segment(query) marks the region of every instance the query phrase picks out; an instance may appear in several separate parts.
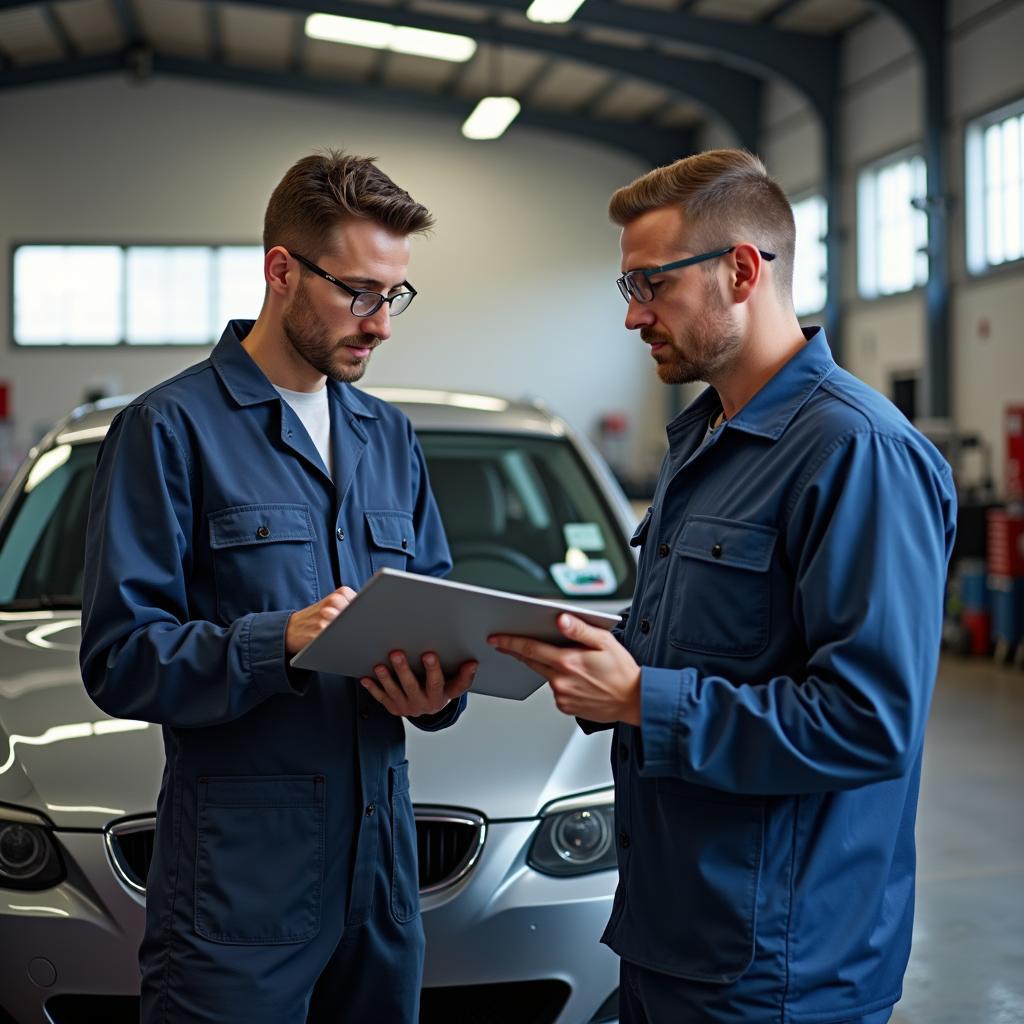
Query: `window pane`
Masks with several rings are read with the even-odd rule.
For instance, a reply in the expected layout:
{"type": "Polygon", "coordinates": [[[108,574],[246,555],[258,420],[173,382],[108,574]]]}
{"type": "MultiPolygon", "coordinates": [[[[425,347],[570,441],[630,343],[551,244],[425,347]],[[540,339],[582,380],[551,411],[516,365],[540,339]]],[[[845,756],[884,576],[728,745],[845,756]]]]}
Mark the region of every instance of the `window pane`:
{"type": "Polygon", "coordinates": [[[14,254],[14,341],[21,345],[88,344],[114,344],[120,340],[122,333],[122,250],[115,246],[39,246],[20,246],[14,254]]]}
{"type": "Polygon", "coordinates": [[[132,344],[199,343],[210,341],[209,319],[212,285],[212,256],[209,247],[132,247],[127,250],[127,340],[132,344]]]}
{"type": "Polygon", "coordinates": [[[914,270],[913,279],[913,286],[922,286],[927,282],[929,269],[928,244],[928,214],[925,209],[914,205],[913,200],[925,200],[928,196],[927,181],[927,171],[924,159],[916,156],[911,162],[913,177],[912,191],[908,199],[908,211],[913,227],[914,270]]]}
{"type": "Polygon", "coordinates": [[[1018,119],[1009,119],[1004,123],[1002,160],[1004,207],[1004,259],[1010,260],[1021,258],[1021,156],[1020,123],[1018,119]]]}
{"type": "Polygon", "coordinates": [[[987,115],[968,124],[966,131],[966,231],[968,268],[973,273],[984,272],[987,268],[1024,257],[1024,113],[1024,100],[987,115]]]}
{"type": "Polygon", "coordinates": [[[811,196],[792,204],[796,230],[793,291],[794,307],[798,317],[822,310],[826,304],[827,294],[826,270],[827,266],[827,249],[825,239],[827,231],[827,206],[823,196],[811,196]]]}
{"type": "Polygon", "coordinates": [[[928,274],[928,213],[914,204],[926,198],[926,164],[920,156],[894,161],[862,172],[858,193],[859,283],[861,294],[867,297],[903,292],[926,282],[928,274]]]}
{"type": "Polygon", "coordinates": [[[259,313],[264,299],[263,250],[260,246],[238,246],[219,248],[217,255],[217,296],[211,326],[211,337],[219,337],[228,321],[237,318],[255,319],[259,313]]]}
{"type": "Polygon", "coordinates": [[[985,132],[986,223],[986,255],[990,266],[1004,261],[1003,239],[1002,235],[1003,215],[1002,162],[1001,157],[1002,125],[993,125],[985,132]]]}

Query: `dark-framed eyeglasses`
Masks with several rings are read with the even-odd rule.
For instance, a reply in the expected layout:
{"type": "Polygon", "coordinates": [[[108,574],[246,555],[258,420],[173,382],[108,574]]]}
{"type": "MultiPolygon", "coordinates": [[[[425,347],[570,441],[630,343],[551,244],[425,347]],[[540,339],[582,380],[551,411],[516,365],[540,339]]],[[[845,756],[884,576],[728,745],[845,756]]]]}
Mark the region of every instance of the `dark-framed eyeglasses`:
{"type": "MultiPolygon", "coordinates": [[[[615,281],[624,300],[628,302],[633,298],[642,303],[650,302],[654,297],[654,291],[649,279],[653,275],[718,258],[730,253],[737,247],[733,245],[728,247],[704,253],[676,261],[657,267],[632,270],[627,272],[615,281]]],[[[775,253],[758,250],[763,259],[770,261],[776,258],[775,253]]]]}
{"type": "Polygon", "coordinates": [[[328,281],[352,296],[350,310],[354,316],[362,318],[368,317],[376,313],[385,302],[389,304],[391,316],[398,316],[408,308],[417,292],[407,280],[402,283],[403,290],[387,297],[375,291],[353,288],[298,253],[291,252],[290,255],[309,270],[328,281]]]}

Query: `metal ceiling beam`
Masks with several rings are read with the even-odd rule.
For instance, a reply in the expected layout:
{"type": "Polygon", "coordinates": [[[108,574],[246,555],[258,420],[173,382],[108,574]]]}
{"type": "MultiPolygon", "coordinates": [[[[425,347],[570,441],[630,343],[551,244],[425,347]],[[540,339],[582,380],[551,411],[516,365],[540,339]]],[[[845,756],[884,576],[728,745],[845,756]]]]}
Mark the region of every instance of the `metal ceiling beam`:
{"type": "MultiPolygon", "coordinates": [[[[595,43],[579,38],[538,30],[483,23],[409,10],[401,10],[401,23],[414,27],[468,35],[478,40],[566,57],[652,82],[686,95],[723,122],[735,133],[740,144],[752,148],[757,148],[760,101],[760,80],[752,75],[709,61],[670,56],[651,50],[640,50],[595,43]]],[[[248,0],[250,4],[308,13],[317,11],[373,20],[388,16],[389,8],[358,0],[248,0]]],[[[29,0],[0,0],[0,10],[25,4],[29,0]]],[[[131,0],[114,0],[121,10],[128,11],[131,0]]],[[[623,12],[637,11],[644,17],[647,13],[638,8],[623,7],[623,12]]],[[[128,38],[136,42],[139,37],[137,26],[128,38]]],[[[637,29],[634,25],[624,24],[617,27],[637,29]]],[[[515,0],[518,11],[522,0],[515,0]]],[[[588,0],[588,5],[601,0],[588,0]]]]}
{"type": "Polygon", "coordinates": [[[581,116],[588,116],[594,113],[603,101],[614,95],[617,90],[622,87],[622,79],[618,76],[612,76],[609,80],[579,104],[577,111],[581,116]]]}
{"type": "Polygon", "coordinates": [[[468,61],[458,64],[441,87],[440,91],[443,95],[454,96],[458,94],[459,87],[468,77],[474,67],[480,59],[480,53],[479,48],[468,61]]]}
{"type": "Polygon", "coordinates": [[[292,31],[291,51],[289,61],[289,71],[293,74],[302,74],[307,37],[304,28],[304,19],[296,16],[292,31]]]}
{"type": "MultiPolygon", "coordinates": [[[[656,83],[686,95],[729,126],[742,145],[752,148],[757,146],[761,82],[756,76],[709,61],[670,56],[647,49],[633,49],[592,42],[572,36],[525,28],[516,28],[489,22],[477,22],[415,10],[403,9],[400,15],[401,24],[412,27],[466,35],[481,41],[566,57],[656,83]]],[[[358,0],[244,0],[254,5],[309,12],[313,11],[372,20],[388,17],[390,8],[358,0]]],[[[21,0],[0,0],[0,8],[5,3],[17,3],[21,0]]]]}
{"type": "Polygon", "coordinates": [[[212,0],[208,0],[205,4],[205,13],[207,28],[210,40],[210,51],[212,59],[219,60],[223,57],[223,38],[220,17],[219,5],[212,0]]]}
{"type": "Polygon", "coordinates": [[[775,7],[763,13],[760,17],[755,20],[755,23],[759,25],[766,25],[771,24],[784,14],[793,8],[804,2],[804,0],[781,0],[775,7]]]}
{"type": "MultiPolygon", "coordinates": [[[[837,38],[673,11],[665,11],[607,0],[587,0],[574,16],[571,24],[583,28],[608,28],[638,33],[654,40],[684,44],[707,50],[731,66],[746,70],[754,69],[763,76],[782,79],[802,93],[821,116],[833,117],[838,68],[839,43],[837,38]]],[[[523,13],[522,0],[481,0],[485,7],[523,13]]]]}
{"type": "Polygon", "coordinates": [[[519,91],[522,99],[527,102],[532,100],[544,81],[554,69],[557,63],[556,59],[550,58],[543,62],[523,84],[519,91]]]}
{"type": "Polygon", "coordinates": [[[873,6],[892,16],[904,26],[917,46],[922,60],[925,82],[925,129],[924,148],[928,194],[926,201],[929,235],[929,274],[925,289],[927,318],[926,355],[919,398],[923,416],[945,418],[952,414],[951,383],[952,372],[950,338],[950,286],[948,214],[949,204],[947,171],[944,140],[947,115],[947,56],[945,35],[947,20],[948,0],[876,0],[873,6]]]}
{"type": "MultiPolygon", "coordinates": [[[[142,39],[141,29],[132,4],[132,0],[111,0],[118,20],[129,45],[138,44],[142,39]]],[[[16,6],[23,2],[28,2],[28,0],[0,0],[0,6],[16,6]]]]}
{"type": "Polygon", "coordinates": [[[41,13],[51,32],[57,37],[66,56],[71,57],[77,56],[79,51],[77,45],[55,11],[53,5],[44,2],[41,6],[41,13]]]}
{"type": "MultiPolygon", "coordinates": [[[[340,99],[349,102],[417,110],[462,121],[473,110],[473,101],[376,85],[349,84],[310,78],[298,78],[287,74],[156,54],[153,63],[154,73],[197,78],[340,99]]],[[[554,131],[564,136],[574,135],[627,151],[631,154],[645,159],[653,165],[675,159],[694,148],[691,133],[646,129],[640,133],[631,123],[583,118],[535,109],[523,108],[510,130],[517,125],[554,131]]]]}
{"type": "MultiPolygon", "coordinates": [[[[152,52],[145,61],[138,61],[138,51],[133,49],[101,56],[83,57],[46,64],[14,67],[0,70],[0,89],[121,71],[137,74],[140,66],[149,74],[178,76],[306,94],[322,98],[334,98],[347,102],[425,112],[460,122],[472,111],[473,101],[386,87],[346,83],[224,64],[208,60],[190,59],[152,52]]],[[[654,165],[671,161],[694,150],[693,133],[646,127],[639,129],[633,123],[594,119],[524,108],[510,129],[521,126],[553,131],[563,136],[574,136],[623,150],[654,165]]]]}

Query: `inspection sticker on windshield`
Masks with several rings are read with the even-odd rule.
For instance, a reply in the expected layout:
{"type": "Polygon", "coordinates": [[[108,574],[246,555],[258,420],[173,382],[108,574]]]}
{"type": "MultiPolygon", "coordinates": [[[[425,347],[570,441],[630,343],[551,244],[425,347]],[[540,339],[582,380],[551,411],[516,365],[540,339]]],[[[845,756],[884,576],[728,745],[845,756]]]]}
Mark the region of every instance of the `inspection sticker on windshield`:
{"type": "Polygon", "coordinates": [[[567,547],[587,552],[604,550],[605,545],[599,524],[592,522],[568,522],[563,525],[563,532],[567,547]]]}
{"type": "Polygon", "coordinates": [[[564,594],[575,596],[599,596],[613,593],[618,585],[610,562],[605,559],[590,560],[585,566],[572,567],[565,563],[556,563],[550,566],[551,575],[564,594]]]}

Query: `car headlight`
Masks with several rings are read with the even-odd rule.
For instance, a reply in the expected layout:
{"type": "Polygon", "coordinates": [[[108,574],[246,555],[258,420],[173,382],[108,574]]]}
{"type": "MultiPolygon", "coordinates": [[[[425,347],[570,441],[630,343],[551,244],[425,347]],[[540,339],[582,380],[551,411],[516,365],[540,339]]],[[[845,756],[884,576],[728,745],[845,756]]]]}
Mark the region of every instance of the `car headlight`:
{"type": "Polygon", "coordinates": [[[614,790],[607,789],[599,792],[556,802],[544,810],[541,823],[530,849],[528,860],[529,865],[543,873],[562,876],[584,874],[616,868],[616,855],[614,821],[614,790]]]}
{"type": "Polygon", "coordinates": [[[37,890],[52,887],[64,878],[64,866],[50,830],[41,819],[31,814],[0,808],[0,888],[28,890],[37,890]]]}

